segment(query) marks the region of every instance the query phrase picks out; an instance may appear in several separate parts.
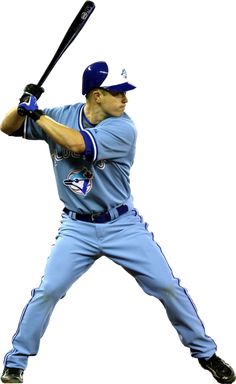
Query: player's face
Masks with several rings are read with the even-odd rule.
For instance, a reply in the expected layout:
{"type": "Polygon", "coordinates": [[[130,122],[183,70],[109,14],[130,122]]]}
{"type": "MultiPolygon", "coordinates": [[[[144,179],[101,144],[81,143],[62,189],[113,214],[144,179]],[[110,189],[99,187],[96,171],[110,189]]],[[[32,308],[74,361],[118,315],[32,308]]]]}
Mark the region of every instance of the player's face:
{"type": "Polygon", "coordinates": [[[105,114],[108,116],[118,117],[122,115],[124,112],[128,100],[125,92],[119,92],[109,91],[102,89],[101,92],[102,95],[100,99],[100,106],[105,114]]]}

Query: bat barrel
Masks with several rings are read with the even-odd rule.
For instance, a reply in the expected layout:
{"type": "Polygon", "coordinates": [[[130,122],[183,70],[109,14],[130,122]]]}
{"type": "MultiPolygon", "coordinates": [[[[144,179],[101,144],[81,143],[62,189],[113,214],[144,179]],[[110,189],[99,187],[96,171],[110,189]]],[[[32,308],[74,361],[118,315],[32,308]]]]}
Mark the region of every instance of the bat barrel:
{"type": "Polygon", "coordinates": [[[38,82],[38,85],[41,87],[44,82],[57,62],[69,46],[73,41],[84,26],[91,15],[95,8],[95,4],[91,1],[86,1],[83,5],[76,17],[70,26],[63,39],[51,61],[42,76],[38,82]]]}

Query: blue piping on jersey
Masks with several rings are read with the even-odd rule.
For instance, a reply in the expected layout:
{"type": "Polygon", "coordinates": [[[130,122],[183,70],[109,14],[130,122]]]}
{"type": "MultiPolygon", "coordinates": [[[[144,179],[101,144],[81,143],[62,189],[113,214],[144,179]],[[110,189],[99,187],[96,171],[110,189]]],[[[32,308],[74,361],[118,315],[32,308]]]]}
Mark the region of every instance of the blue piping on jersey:
{"type": "Polygon", "coordinates": [[[92,161],[95,162],[97,158],[98,151],[97,150],[97,145],[95,140],[93,136],[89,130],[89,128],[85,129],[83,126],[84,104],[80,109],[79,114],[78,122],[81,133],[84,139],[86,148],[85,153],[85,155],[88,155],[92,157],[92,161]],[[88,149],[87,147],[88,145],[88,149]]]}
{"type": "Polygon", "coordinates": [[[84,153],[83,154],[87,157],[92,158],[92,161],[95,161],[96,157],[96,152],[94,149],[94,148],[96,149],[96,145],[94,145],[94,140],[91,134],[89,134],[89,132],[85,130],[81,130],[81,132],[80,132],[83,137],[85,144],[85,148],[86,148],[84,153]]]}

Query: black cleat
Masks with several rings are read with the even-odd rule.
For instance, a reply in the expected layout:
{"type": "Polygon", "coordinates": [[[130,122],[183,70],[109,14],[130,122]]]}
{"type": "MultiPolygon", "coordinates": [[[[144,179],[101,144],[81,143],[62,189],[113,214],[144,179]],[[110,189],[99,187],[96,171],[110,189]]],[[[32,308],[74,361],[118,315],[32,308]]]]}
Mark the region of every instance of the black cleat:
{"type": "Polygon", "coordinates": [[[11,368],[5,367],[2,374],[1,379],[2,382],[5,383],[23,383],[23,376],[24,370],[19,368],[11,368]]]}
{"type": "Polygon", "coordinates": [[[232,367],[220,358],[215,354],[211,357],[211,358],[207,360],[203,358],[199,358],[198,360],[201,366],[205,369],[210,371],[215,379],[220,383],[233,383],[236,379],[234,371],[232,367]]]}

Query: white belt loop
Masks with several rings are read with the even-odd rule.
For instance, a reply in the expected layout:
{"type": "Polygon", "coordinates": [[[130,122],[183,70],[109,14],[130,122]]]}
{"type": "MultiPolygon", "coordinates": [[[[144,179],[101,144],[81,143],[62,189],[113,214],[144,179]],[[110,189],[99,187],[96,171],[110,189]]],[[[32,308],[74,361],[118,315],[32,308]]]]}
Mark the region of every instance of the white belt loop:
{"type": "Polygon", "coordinates": [[[76,220],[76,212],[71,211],[70,210],[68,214],[69,216],[72,220],[76,220]]]}
{"type": "Polygon", "coordinates": [[[119,214],[116,208],[112,208],[107,212],[109,212],[111,219],[112,220],[113,220],[119,217],[119,214]]]}

